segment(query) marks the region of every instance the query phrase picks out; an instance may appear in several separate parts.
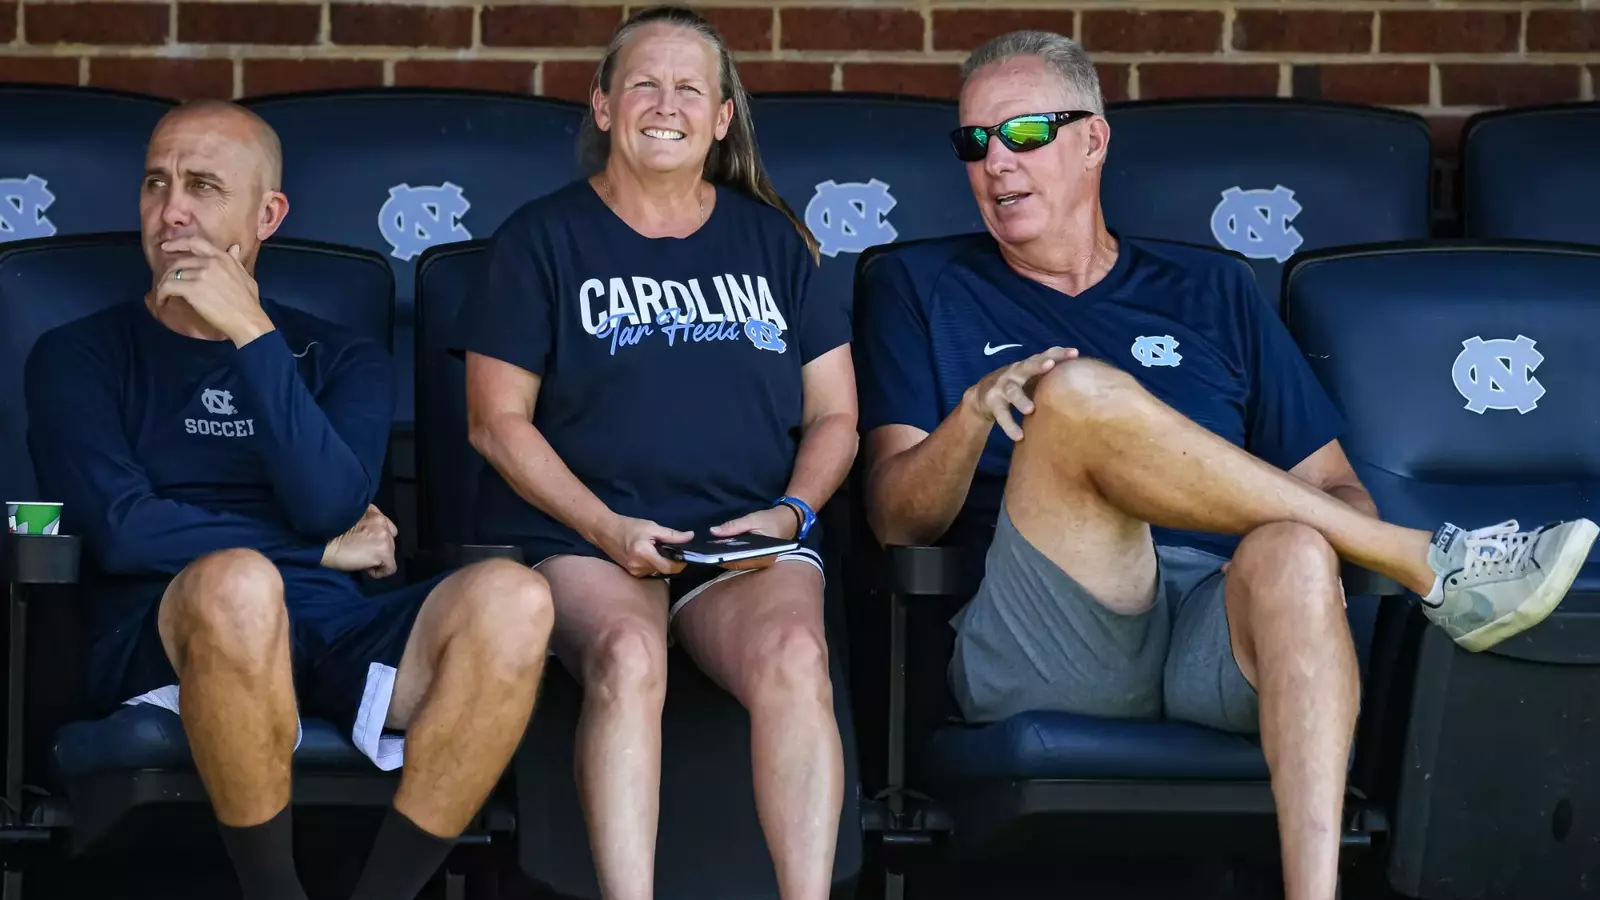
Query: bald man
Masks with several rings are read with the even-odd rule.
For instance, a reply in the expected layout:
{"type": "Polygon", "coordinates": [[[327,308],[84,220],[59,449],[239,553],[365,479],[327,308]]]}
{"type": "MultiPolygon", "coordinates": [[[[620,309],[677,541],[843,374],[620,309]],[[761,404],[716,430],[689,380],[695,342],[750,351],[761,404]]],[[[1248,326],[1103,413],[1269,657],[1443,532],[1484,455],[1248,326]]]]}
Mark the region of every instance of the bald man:
{"type": "Polygon", "coordinates": [[[63,527],[86,539],[90,697],[102,714],[148,704],[179,714],[247,900],[304,900],[291,853],[290,772],[301,714],[332,719],[380,769],[405,769],[355,896],[358,900],[413,898],[431,876],[503,772],[531,713],[553,618],[548,591],[540,575],[507,560],[488,561],[386,595],[364,596],[358,574],[393,574],[395,526],[373,506],[393,412],[390,361],[380,346],[260,296],[253,275],[259,248],[287,216],[278,140],[266,122],[235,104],[208,102],[183,106],[162,119],[151,138],[140,199],[143,247],[153,278],[146,295],[57,329],[42,337],[25,370],[31,448],[44,494],[65,502],[63,527]]]}

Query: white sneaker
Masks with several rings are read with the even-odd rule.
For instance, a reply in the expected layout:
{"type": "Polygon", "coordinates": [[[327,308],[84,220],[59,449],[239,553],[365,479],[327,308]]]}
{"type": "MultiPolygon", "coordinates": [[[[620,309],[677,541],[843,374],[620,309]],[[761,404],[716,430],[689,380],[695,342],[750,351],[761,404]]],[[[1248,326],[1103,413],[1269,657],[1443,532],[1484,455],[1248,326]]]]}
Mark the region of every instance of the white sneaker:
{"type": "Polygon", "coordinates": [[[1431,621],[1445,630],[1457,644],[1472,652],[1484,650],[1543,621],[1561,602],[1585,562],[1600,529],[1587,518],[1547,525],[1531,532],[1519,532],[1516,520],[1467,532],[1448,522],[1437,530],[1429,550],[1429,563],[1438,576],[1432,590],[1422,599],[1424,613],[1431,621]]]}

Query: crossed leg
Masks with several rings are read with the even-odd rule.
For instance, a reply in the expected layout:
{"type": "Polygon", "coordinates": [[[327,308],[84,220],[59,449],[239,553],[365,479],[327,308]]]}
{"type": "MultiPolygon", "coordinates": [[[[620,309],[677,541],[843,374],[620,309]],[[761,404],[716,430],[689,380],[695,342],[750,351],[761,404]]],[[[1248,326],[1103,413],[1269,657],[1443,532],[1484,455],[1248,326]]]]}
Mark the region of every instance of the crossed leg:
{"type": "Polygon", "coordinates": [[[780,561],[769,567],[712,584],[684,607],[676,622],[684,648],[706,674],[741,701],[750,714],[755,796],[758,814],[776,870],[780,896],[786,900],[824,900],[830,894],[843,788],[842,744],[835,716],[824,626],[822,574],[813,566],[799,561],[780,561]]]}

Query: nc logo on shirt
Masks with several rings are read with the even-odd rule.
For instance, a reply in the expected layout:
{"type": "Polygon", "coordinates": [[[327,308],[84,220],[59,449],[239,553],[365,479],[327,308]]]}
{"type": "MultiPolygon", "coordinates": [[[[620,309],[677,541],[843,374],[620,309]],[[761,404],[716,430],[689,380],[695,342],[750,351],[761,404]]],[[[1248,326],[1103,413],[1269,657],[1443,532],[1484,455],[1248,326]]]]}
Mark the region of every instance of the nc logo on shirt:
{"type": "Polygon", "coordinates": [[[805,212],[805,225],[818,238],[821,253],[831,258],[842,252],[859,253],[872,246],[893,242],[898,233],[885,217],[898,203],[889,192],[889,185],[875,178],[866,183],[850,182],[840,184],[831,179],[818,184],[805,212]]]}
{"type": "Polygon", "coordinates": [[[1221,246],[1253,259],[1273,258],[1281,264],[1289,259],[1303,242],[1302,236],[1290,223],[1302,209],[1291,190],[1279,184],[1271,190],[1259,189],[1243,191],[1237,185],[1222,192],[1222,198],[1213,211],[1210,224],[1213,235],[1221,246]]]}
{"type": "Polygon", "coordinates": [[[1467,400],[1466,409],[1480,415],[1487,410],[1516,410],[1523,415],[1535,409],[1546,390],[1532,374],[1545,358],[1535,348],[1536,341],[1519,334],[1515,340],[1501,339],[1484,340],[1477,335],[1466,340],[1452,367],[1452,380],[1459,393],[1467,400]]]}
{"type": "Polygon", "coordinates": [[[1142,336],[1137,338],[1131,348],[1132,356],[1145,367],[1178,367],[1183,356],[1175,351],[1180,343],[1170,335],[1142,336]]]}
{"type": "Polygon", "coordinates": [[[460,187],[447,181],[440,185],[411,186],[404,183],[389,188],[389,197],[378,213],[378,226],[381,234],[392,248],[391,255],[403,261],[409,261],[429,247],[439,244],[469,240],[473,237],[460,221],[471,205],[464,196],[460,187]]]}
{"type": "Polygon", "coordinates": [[[708,290],[695,277],[683,282],[639,276],[587,279],[580,287],[577,299],[578,315],[586,332],[610,344],[610,355],[654,336],[671,347],[748,339],[754,347],[782,354],[787,346],[781,335],[789,328],[765,276],[728,274],[712,276],[708,290]]]}
{"type": "Polygon", "coordinates": [[[56,234],[56,227],[44,214],[56,198],[47,188],[47,181],[31,173],[26,179],[12,178],[0,179],[0,242],[46,237],[56,234]]]}
{"type": "MultiPolygon", "coordinates": [[[[253,419],[219,421],[208,419],[185,418],[185,429],[187,433],[236,438],[248,437],[254,434],[253,419]]],[[[220,416],[235,416],[238,411],[233,405],[231,392],[218,389],[204,389],[201,394],[200,401],[203,408],[209,413],[220,416]]]]}

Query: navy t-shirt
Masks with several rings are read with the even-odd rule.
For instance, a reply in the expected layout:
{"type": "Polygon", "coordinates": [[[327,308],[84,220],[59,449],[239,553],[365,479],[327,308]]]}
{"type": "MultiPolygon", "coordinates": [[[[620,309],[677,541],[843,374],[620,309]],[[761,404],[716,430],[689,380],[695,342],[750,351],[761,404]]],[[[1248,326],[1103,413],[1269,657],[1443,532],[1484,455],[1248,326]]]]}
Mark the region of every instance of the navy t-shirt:
{"type": "Polygon", "coordinates": [[[361,597],[356,576],[320,566],[327,542],[355,525],[377,493],[389,434],[393,403],[391,361],[385,348],[331,323],[263,299],[262,306],[277,328],[237,349],[231,342],[190,338],[165,327],[137,298],[55,329],[41,337],[26,363],[25,384],[31,450],[42,498],[64,503],[62,530],[83,536],[93,602],[89,606],[91,637],[126,630],[159,599],[167,582],[194,560],[216,550],[251,547],[275,562],[284,576],[287,602],[300,614],[334,614],[361,597]]]}
{"type": "MultiPolygon", "coordinates": [[[[731,188],[719,187],[707,221],[688,238],[643,238],[610,210],[586,180],[579,180],[522,207],[503,224],[493,241],[483,290],[461,309],[456,348],[503,360],[542,378],[532,421],[575,475],[615,513],[705,535],[712,525],[770,506],[789,486],[802,426],[802,365],[850,340],[849,299],[819,294],[816,264],[799,233],[784,214],[731,188]]],[[[600,555],[570,528],[523,500],[491,465],[483,467],[474,520],[480,538],[523,545],[539,557],[560,553],[600,555]]]]}
{"type": "MultiPolygon", "coordinates": [[[[1104,279],[1074,297],[1018,275],[1002,258],[995,241],[987,234],[940,240],[895,251],[869,267],[856,349],[863,430],[900,423],[930,432],[959,405],[964,391],[996,369],[1058,345],[1129,372],[1156,397],[1214,433],[1285,471],[1340,435],[1343,421],[1274,310],[1263,300],[1248,268],[1231,257],[1202,249],[1122,238],[1117,261],[1104,279]]],[[[998,515],[1014,442],[996,425],[990,435],[962,509],[941,543],[987,545],[998,515]]],[[[1229,557],[1239,541],[1233,536],[1154,529],[1157,543],[1187,545],[1229,557]]]]}

